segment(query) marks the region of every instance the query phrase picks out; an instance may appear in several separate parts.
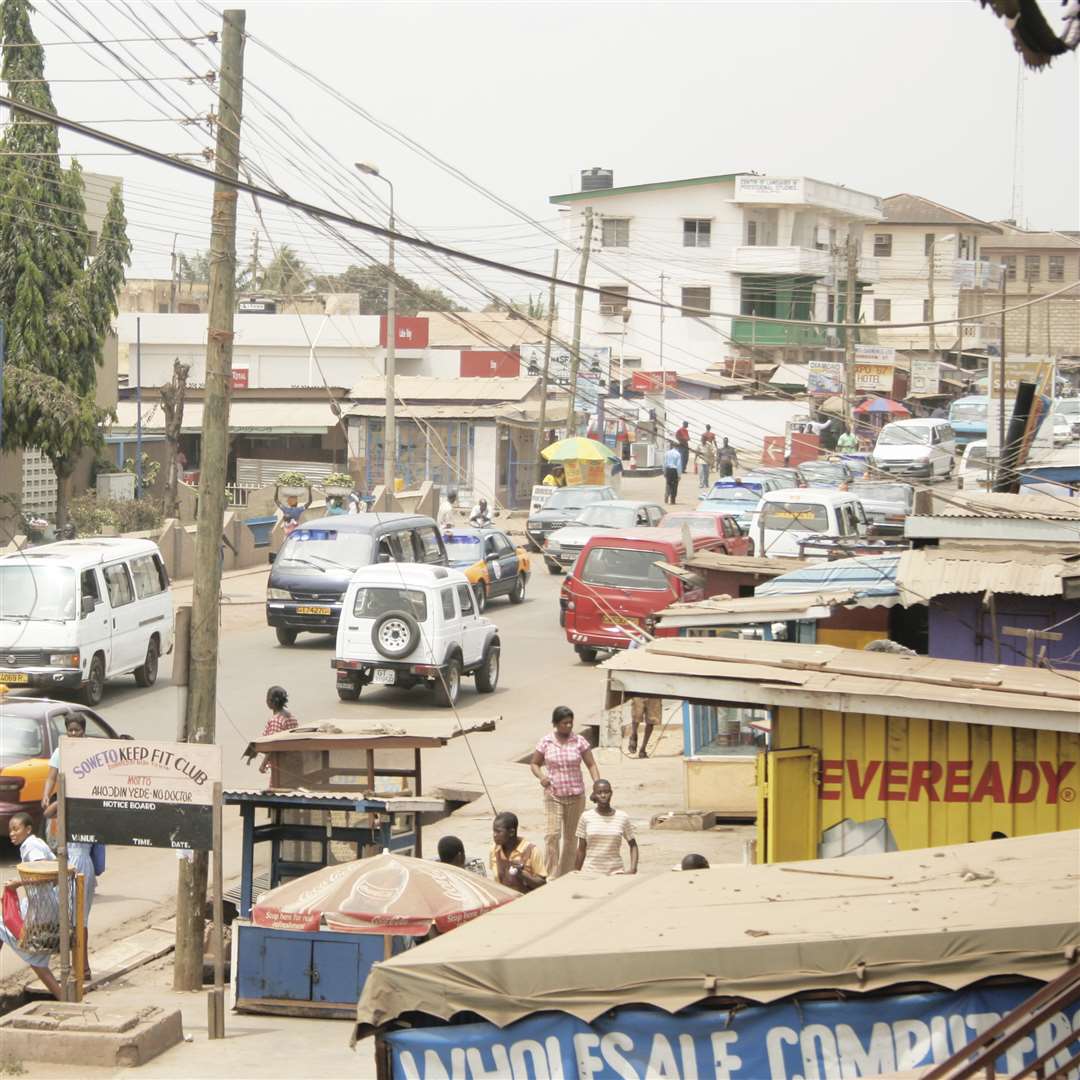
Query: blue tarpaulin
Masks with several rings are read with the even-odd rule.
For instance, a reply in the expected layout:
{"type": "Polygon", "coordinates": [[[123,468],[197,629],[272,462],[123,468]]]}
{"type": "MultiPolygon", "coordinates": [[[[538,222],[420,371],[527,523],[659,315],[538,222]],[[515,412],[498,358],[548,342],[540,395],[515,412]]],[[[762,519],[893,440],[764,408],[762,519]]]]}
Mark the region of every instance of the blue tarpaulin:
{"type": "MultiPolygon", "coordinates": [[[[487,1022],[417,1028],[388,1033],[395,1080],[633,1080],[822,1080],[873,1076],[920,1068],[945,1059],[1034,993],[1032,983],[987,988],[828,1001],[799,1000],[726,1008],[696,1006],[673,1015],[652,1007],[622,1007],[587,1022],[559,1012],[539,1013],[501,1029],[487,1022]]],[[[998,1069],[1013,1074],[1069,1032],[1080,1030],[1080,1004],[1052,1019],[998,1060],[998,1069]]],[[[1060,1065],[1069,1062],[1068,1050],[1057,1061],[1060,1065]]]]}

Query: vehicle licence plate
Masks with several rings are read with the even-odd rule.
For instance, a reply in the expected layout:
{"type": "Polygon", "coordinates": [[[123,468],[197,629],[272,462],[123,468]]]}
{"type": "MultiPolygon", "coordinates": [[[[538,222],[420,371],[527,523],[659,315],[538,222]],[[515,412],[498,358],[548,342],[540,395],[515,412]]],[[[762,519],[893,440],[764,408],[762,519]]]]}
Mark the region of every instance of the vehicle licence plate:
{"type": "Polygon", "coordinates": [[[396,681],[396,672],[392,669],[375,668],[373,672],[373,683],[383,685],[394,685],[396,681]]]}
{"type": "Polygon", "coordinates": [[[305,615],[328,616],[332,613],[331,607],[317,606],[298,606],[296,610],[298,615],[305,615]]]}
{"type": "Polygon", "coordinates": [[[605,614],[601,620],[602,624],[608,625],[638,626],[638,620],[626,616],[605,614]]]}
{"type": "Polygon", "coordinates": [[[27,674],[18,672],[0,672],[0,684],[27,684],[30,678],[27,674]]]}

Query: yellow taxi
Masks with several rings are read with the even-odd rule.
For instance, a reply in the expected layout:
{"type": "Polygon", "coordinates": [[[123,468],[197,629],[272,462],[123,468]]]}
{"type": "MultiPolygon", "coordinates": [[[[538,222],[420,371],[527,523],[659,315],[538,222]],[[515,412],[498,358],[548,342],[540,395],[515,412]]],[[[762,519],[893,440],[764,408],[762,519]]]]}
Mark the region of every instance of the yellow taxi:
{"type": "Polygon", "coordinates": [[[523,602],[530,573],[530,559],[526,548],[514,545],[504,531],[488,527],[455,527],[443,534],[449,565],[464,572],[474,589],[479,613],[483,612],[489,598],[501,595],[507,595],[511,603],[517,604],[523,602]]]}

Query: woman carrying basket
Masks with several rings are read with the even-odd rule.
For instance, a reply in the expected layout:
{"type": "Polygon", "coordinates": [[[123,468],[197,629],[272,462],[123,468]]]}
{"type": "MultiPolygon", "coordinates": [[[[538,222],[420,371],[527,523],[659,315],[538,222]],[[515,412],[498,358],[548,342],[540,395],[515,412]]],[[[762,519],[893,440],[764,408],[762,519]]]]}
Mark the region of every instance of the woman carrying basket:
{"type": "MultiPolygon", "coordinates": [[[[29,814],[22,812],[13,815],[10,820],[8,834],[12,845],[19,848],[20,860],[27,863],[44,860],[51,861],[55,858],[47,844],[33,832],[33,821],[29,814]]],[[[36,953],[21,949],[14,936],[2,920],[0,920],[0,949],[6,943],[23,962],[27,964],[58,1001],[63,998],[59,983],[49,969],[50,952],[36,953]]],[[[20,899],[21,915],[25,919],[27,915],[28,902],[25,893],[20,899]]]]}

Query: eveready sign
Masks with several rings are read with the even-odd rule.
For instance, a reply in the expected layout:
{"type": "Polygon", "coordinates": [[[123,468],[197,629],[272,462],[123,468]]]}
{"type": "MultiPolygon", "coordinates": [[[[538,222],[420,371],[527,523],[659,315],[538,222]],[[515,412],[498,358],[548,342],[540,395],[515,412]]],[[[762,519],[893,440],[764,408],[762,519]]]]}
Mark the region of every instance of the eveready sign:
{"type": "Polygon", "coordinates": [[[1062,786],[1075,764],[1072,760],[1058,763],[1046,760],[1013,762],[1011,778],[1006,782],[1000,762],[990,761],[976,772],[970,760],[941,762],[925,760],[903,761],[822,759],[821,763],[819,797],[823,800],[839,800],[845,793],[852,799],[876,799],[881,801],[975,803],[987,798],[1000,804],[1071,802],[1075,797],[1075,788],[1062,786]]]}

